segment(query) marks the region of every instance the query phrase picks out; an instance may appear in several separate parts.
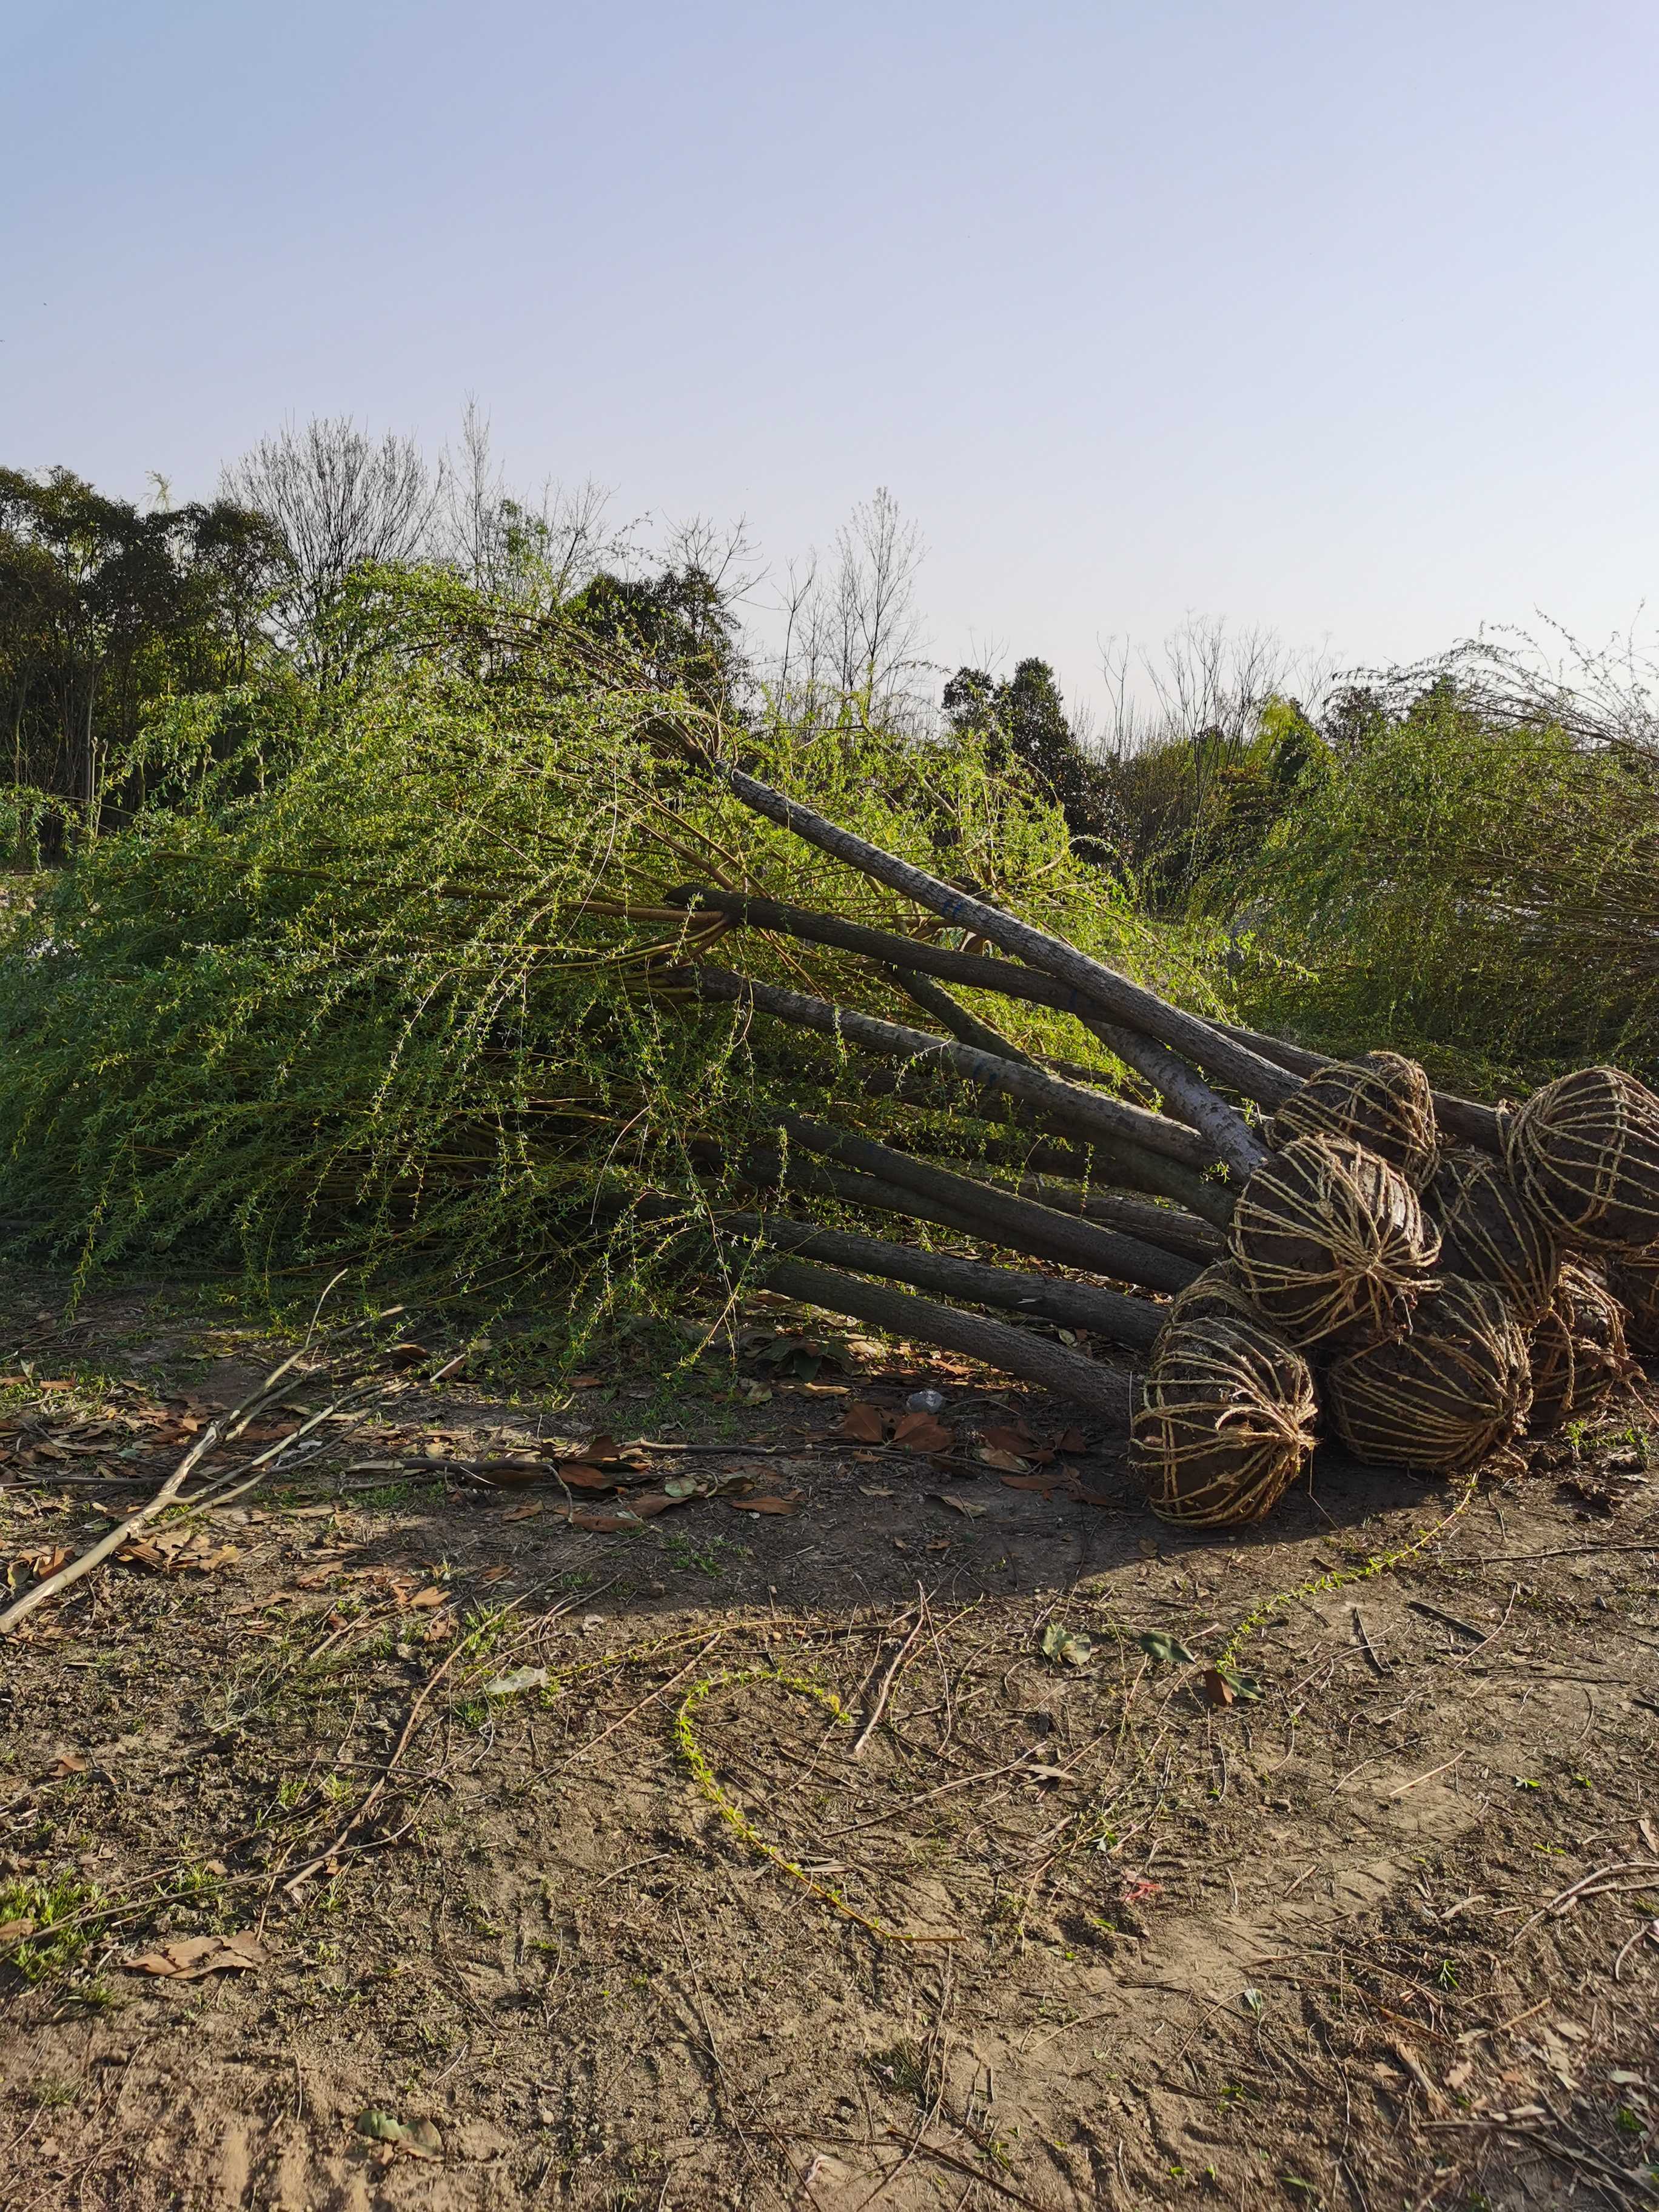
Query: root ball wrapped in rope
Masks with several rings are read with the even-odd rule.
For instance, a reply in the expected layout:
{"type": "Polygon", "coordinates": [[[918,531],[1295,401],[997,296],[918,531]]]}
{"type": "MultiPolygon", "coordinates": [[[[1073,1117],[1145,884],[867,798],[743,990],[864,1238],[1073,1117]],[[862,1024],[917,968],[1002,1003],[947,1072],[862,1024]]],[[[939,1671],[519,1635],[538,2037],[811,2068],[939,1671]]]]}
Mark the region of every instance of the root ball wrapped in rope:
{"type": "Polygon", "coordinates": [[[1448,1273],[1488,1285],[1500,1292],[1516,1319],[1524,1327],[1534,1327],[1549,1310],[1560,1272],[1561,1255],[1558,1241],[1536,1211],[1528,1205],[1514,1180],[1493,1162],[1472,1152],[1448,1154],[1435,1174],[1430,1200],[1442,1235],[1441,1261],[1448,1273]]]}
{"type": "Polygon", "coordinates": [[[1532,1395],[1527,1337],[1498,1293],[1486,1285],[1450,1277],[1418,1304],[1410,1334],[1394,1342],[1367,1346],[1333,1362],[1325,1376],[1325,1401],[1337,1431],[1358,1457],[1370,1462],[1441,1471],[1466,1468],[1511,1440],[1525,1423],[1532,1395]]]}
{"type": "Polygon", "coordinates": [[[1600,1066],[1574,1072],[1544,1086],[1503,1121],[1505,1160],[1526,1200],[1566,1243],[1598,1250],[1634,1252],[1659,1242],[1659,1097],[1620,1069],[1600,1066]]]}
{"type": "Polygon", "coordinates": [[[1632,1371],[1622,1310],[1616,1297],[1583,1267],[1571,1263],[1563,1267],[1554,1301],[1530,1338],[1534,1400],[1529,1425],[1535,1434],[1549,1434],[1571,1419],[1590,1419],[1603,1409],[1615,1389],[1632,1371]]]}
{"type": "Polygon", "coordinates": [[[1627,1341],[1633,1349],[1647,1354],[1659,1352],[1659,1253],[1644,1253],[1612,1259],[1607,1267],[1607,1288],[1624,1310],[1624,1323],[1627,1341]]]}
{"type": "Polygon", "coordinates": [[[1262,1323],[1213,1313],[1167,1326],[1158,1342],[1132,1431],[1132,1459],[1146,1482],[1149,1504],[1162,1518],[1196,1526],[1232,1526],[1252,1521],[1267,1512],[1308,1465],[1315,1445],[1317,1407],[1310,1370],[1300,1354],[1262,1323]]]}
{"type": "Polygon", "coordinates": [[[1347,1138],[1313,1135],[1297,1138],[1256,1168],[1237,1201],[1229,1234],[1230,1255],[1237,1280],[1267,1323],[1301,1347],[1390,1339],[1405,1332],[1418,1295],[1432,1287],[1440,1239],[1408,1182],[1381,1157],[1347,1138]]]}
{"type": "Polygon", "coordinates": [[[1348,1139],[1382,1156],[1417,1190],[1424,1189],[1434,1169],[1439,1144],[1431,1087],[1425,1072],[1418,1062],[1390,1051],[1376,1051],[1322,1066],[1278,1108],[1268,1130],[1268,1142],[1280,1151],[1297,1138],[1315,1133],[1348,1139]]]}
{"type": "Polygon", "coordinates": [[[1218,1261],[1208,1267],[1170,1300],[1165,1312],[1165,1328],[1187,1322],[1209,1318],[1237,1319],[1261,1327],[1263,1320],[1230,1262],[1218,1261]]]}

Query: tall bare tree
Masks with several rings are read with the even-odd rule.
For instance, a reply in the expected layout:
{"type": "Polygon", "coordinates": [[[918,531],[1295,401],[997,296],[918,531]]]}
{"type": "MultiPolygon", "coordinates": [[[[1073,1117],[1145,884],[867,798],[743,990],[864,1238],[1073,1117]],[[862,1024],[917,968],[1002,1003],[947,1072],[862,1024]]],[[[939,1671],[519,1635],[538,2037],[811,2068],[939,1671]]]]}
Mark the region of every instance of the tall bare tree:
{"type": "Polygon", "coordinates": [[[301,428],[290,424],[224,470],[222,495],[266,517],[283,547],[283,577],[272,610],[281,643],[320,682],[337,680],[362,643],[341,635],[338,619],[350,577],[367,564],[406,562],[427,551],[440,484],[412,440],[391,432],[378,440],[347,416],[313,418],[301,428]]]}

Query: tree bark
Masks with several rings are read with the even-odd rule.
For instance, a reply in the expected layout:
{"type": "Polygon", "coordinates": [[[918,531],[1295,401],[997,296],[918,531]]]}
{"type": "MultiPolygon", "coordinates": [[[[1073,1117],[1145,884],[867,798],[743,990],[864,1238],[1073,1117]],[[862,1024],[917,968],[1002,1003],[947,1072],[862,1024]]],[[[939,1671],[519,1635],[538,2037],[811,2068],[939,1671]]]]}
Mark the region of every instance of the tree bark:
{"type": "Polygon", "coordinates": [[[1068,945],[866,842],[735,768],[722,766],[720,771],[738,800],[805,840],[937,914],[952,925],[970,930],[1036,969],[1072,986],[1093,1010],[1157,1039],[1246,1095],[1258,1072],[1257,1056],[1207,1024],[1068,945]]]}
{"type": "Polygon", "coordinates": [[[960,1300],[1022,1312],[1073,1330],[1086,1330],[1133,1352],[1150,1351],[1162,1328],[1166,1310],[1148,1301],[1104,1289],[993,1267],[963,1258],[778,1217],[738,1213],[720,1218],[720,1229],[732,1236],[758,1238],[789,1256],[838,1264],[859,1273],[904,1282],[960,1300]]]}
{"type": "Polygon", "coordinates": [[[1215,1159],[1214,1149],[1192,1130],[1164,1115],[1153,1114],[949,1039],[879,1019],[824,1000],[708,965],[679,971],[701,996],[711,1001],[748,1006],[801,1027],[836,1036],[889,1058],[929,1057],[976,1083],[1039,1105],[1050,1120],[1086,1137],[1110,1140],[1126,1138],[1187,1166],[1202,1168],[1215,1159]]]}
{"type": "Polygon", "coordinates": [[[1024,1176],[1017,1186],[1018,1194],[1049,1209],[1072,1214],[1207,1265],[1219,1261],[1225,1255],[1225,1238],[1216,1226],[1195,1215],[1170,1206],[1155,1206],[1117,1192],[1096,1189],[1036,1175],[1024,1176]]]}
{"type": "Polygon", "coordinates": [[[905,1339],[930,1343],[969,1357],[1085,1407],[1120,1432],[1127,1432],[1136,1396],[1131,1377],[1066,1348],[1001,1322],[944,1306],[913,1294],[791,1258],[765,1262],[762,1270],[767,1286],[798,1300],[882,1328],[905,1339]]]}
{"type": "Polygon", "coordinates": [[[964,1220],[979,1224],[975,1232],[1018,1251],[1171,1294],[1187,1285],[1200,1270],[1198,1264],[1158,1246],[1114,1232],[1067,1212],[1056,1212],[1003,1188],[988,1185],[841,1128],[787,1112],[777,1118],[793,1142],[956,1212],[964,1220]]]}

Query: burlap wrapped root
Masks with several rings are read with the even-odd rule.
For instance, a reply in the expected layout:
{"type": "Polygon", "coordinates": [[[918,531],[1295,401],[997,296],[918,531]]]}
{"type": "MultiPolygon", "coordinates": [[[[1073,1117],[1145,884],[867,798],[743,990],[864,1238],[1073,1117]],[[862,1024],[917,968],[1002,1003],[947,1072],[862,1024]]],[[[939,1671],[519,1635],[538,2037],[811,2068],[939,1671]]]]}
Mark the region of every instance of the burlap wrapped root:
{"type": "Polygon", "coordinates": [[[1589,1270],[1572,1262],[1563,1266],[1553,1304],[1531,1334],[1534,1400],[1529,1425],[1535,1435],[1546,1435],[1562,1428],[1568,1421],[1590,1419],[1600,1413],[1635,1368],[1627,1348],[1624,1315],[1619,1302],[1589,1270]]]}
{"type": "Polygon", "coordinates": [[[1505,1161],[1525,1200],[1565,1245],[1599,1251],[1635,1254],[1659,1242],[1659,1096],[1620,1069],[1601,1066],[1574,1072],[1544,1086],[1503,1120],[1505,1161]]]}
{"type": "Polygon", "coordinates": [[[1158,1343],[1133,1426],[1132,1460],[1146,1482],[1148,1502],[1161,1517],[1190,1525],[1217,1527],[1247,1523],[1267,1512],[1308,1465],[1315,1445],[1317,1408],[1311,1371],[1297,1351],[1261,1322],[1224,1313],[1211,1313],[1167,1325],[1158,1343]]]}
{"type": "Polygon", "coordinates": [[[1352,1352],[1333,1362],[1324,1377],[1324,1402],[1338,1432],[1354,1455],[1368,1462],[1443,1472],[1468,1467],[1512,1440],[1525,1423],[1533,1396],[1527,1335],[1498,1293],[1486,1285],[1448,1277],[1438,1289],[1419,1301],[1409,1336],[1352,1352]]]}
{"type": "Polygon", "coordinates": [[[1414,1302],[1434,1285],[1440,1238],[1409,1182],[1379,1155],[1343,1136],[1298,1136],[1258,1166],[1238,1198],[1229,1232],[1229,1255],[1236,1278],[1267,1322],[1303,1350],[1393,1339],[1408,1328],[1414,1302]]]}
{"type": "Polygon", "coordinates": [[[1439,1142],[1431,1084],[1421,1065],[1391,1051],[1376,1051],[1322,1066],[1278,1108],[1268,1129],[1268,1143],[1281,1151],[1299,1136],[1322,1134],[1350,1139],[1382,1158],[1419,1192],[1425,1187],[1436,1164],[1439,1142]]]}
{"type": "Polygon", "coordinates": [[[1431,1186],[1430,1200],[1441,1235],[1441,1263],[1447,1274],[1484,1283],[1500,1293],[1517,1322],[1530,1328],[1550,1310],[1563,1261],[1559,1243],[1545,1220],[1528,1204],[1515,1180],[1494,1162],[1474,1152],[1458,1152],[1444,1157],[1431,1186]]]}

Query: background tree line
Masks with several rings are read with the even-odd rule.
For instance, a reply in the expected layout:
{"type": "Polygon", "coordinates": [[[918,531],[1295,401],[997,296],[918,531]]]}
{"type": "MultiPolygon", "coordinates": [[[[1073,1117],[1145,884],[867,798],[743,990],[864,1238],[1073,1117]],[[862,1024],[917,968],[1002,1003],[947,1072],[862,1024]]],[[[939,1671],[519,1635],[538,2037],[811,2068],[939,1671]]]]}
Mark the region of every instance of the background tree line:
{"type": "Polygon", "coordinates": [[[798,744],[882,743],[897,787],[922,749],[965,737],[1062,814],[1075,852],[1152,919],[1203,936],[1242,1007],[1313,1044],[1388,1041],[1491,1084],[1597,1054],[1659,1069],[1659,732],[1653,660],[1630,638],[1590,650],[1564,636],[1483,635],[1419,665],[1343,678],[1266,635],[1193,621],[1152,656],[1109,652],[1103,720],[1069,710],[1051,665],[1030,653],[1001,667],[941,668],[928,657],[917,597],[921,537],[885,490],[856,507],[825,555],[763,580],[742,531],[616,521],[599,487],[514,491],[492,457],[487,422],[469,408],[456,443],[433,465],[410,441],[332,419],[283,430],[227,469],[212,501],[177,503],[159,478],[148,505],[108,496],[69,471],[0,470],[0,707],[9,765],[0,769],[0,836],[17,867],[58,861],[143,811],[257,791],[364,698],[380,671],[471,641],[480,670],[507,665],[541,624],[574,626],[732,718],[784,726],[798,744]]]}

